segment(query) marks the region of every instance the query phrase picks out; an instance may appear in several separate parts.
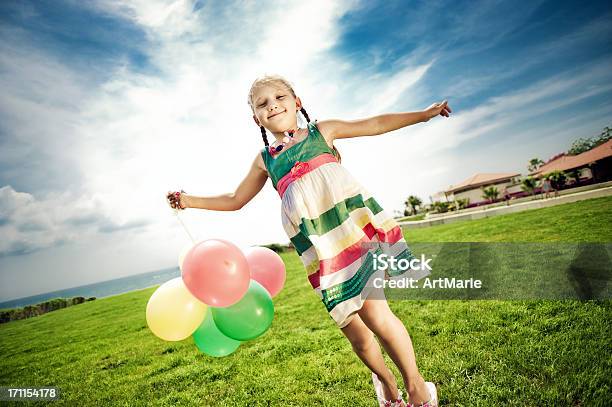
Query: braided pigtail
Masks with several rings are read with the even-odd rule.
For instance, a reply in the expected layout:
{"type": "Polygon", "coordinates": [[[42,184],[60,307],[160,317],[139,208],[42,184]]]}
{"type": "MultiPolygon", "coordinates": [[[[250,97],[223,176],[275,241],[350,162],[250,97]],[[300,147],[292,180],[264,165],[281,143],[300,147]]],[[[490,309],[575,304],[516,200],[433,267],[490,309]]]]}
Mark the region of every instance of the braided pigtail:
{"type": "MultiPolygon", "coordinates": [[[[303,106],[300,110],[300,111],[304,116],[307,122],[310,123],[310,119],[304,107],[303,106]]],[[[335,146],[333,146],[333,149],[336,153],[338,157],[338,162],[341,162],[341,156],[339,152],[335,146]]]]}
{"type": "Polygon", "coordinates": [[[308,115],[304,107],[301,107],[300,111],[304,116],[308,124],[309,122],[310,124],[310,120],[308,115]]]}
{"type": "Polygon", "coordinates": [[[270,146],[269,145],[265,128],[262,126],[260,126],[261,134],[262,134],[262,138],[266,147],[270,146]]]}

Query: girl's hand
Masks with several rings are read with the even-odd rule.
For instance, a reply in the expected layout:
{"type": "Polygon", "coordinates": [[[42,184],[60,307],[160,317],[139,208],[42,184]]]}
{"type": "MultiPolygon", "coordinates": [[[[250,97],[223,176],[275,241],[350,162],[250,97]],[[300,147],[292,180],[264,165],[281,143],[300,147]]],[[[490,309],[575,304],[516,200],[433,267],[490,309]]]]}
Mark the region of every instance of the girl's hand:
{"type": "Polygon", "coordinates": [[[183,210],[187,208],[184,195],[185,191],[181,190],[180,192],[176,192],[168,191],[166,198],[168,202],[168,203],[172,209],[178,209],[183,210]],[[178,199],[177,197],[178,194],[178,199]]]}
{"type": "Polygon", "coordinates": [[[426,115],[425,121],[429,121],[432,118],[438,115],[449,117],[449,113],[453,111],[451,109],[448,105],[446,100],[441,103],[435,103],[431,105],[426,109],[424,111],[426,115]]]}

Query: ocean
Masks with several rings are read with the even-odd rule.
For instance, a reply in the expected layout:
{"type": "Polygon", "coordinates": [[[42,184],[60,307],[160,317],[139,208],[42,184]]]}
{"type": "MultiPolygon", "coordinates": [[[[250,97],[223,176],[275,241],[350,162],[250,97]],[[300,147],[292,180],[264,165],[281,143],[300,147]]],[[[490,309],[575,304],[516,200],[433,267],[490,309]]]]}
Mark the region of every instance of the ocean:
{"type": "Polygon", "coordinates": [[[0,309],[25,307],[23,306],[37,304],[53,298],[69,298],[81,296],[87,298],[92,297],[101,298],[158,285],[170,280],[181,275],[179,267],[164,269],[116,279],[50,292],[12,300],[0,303],[0,309]]]}

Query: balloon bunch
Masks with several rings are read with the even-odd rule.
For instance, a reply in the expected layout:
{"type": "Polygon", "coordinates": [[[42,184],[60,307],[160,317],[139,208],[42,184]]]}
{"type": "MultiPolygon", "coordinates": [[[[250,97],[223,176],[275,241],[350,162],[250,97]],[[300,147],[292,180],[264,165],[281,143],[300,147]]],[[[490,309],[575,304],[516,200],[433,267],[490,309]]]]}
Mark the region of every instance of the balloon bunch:
{"type": "Polygon", "coordinates": [[[271,325],[274,313],[272,298],[280,292],[284,285],[286,274],[285,266],[280,256],[270,249],[263,247],[251,247],[243,251],[232,243],[221,239],[210,239],[196,243],[186,251],[184,250],[179,257],[181,276],[164,283],[153,293],[148,302],[146,310],[146,320],[151,331],[158,337],[167,341],[179,341],[192,336],[198,349],[207,355],[219,357],[233,353],[243,341],[255,339],[265,333],[271,325]]]}

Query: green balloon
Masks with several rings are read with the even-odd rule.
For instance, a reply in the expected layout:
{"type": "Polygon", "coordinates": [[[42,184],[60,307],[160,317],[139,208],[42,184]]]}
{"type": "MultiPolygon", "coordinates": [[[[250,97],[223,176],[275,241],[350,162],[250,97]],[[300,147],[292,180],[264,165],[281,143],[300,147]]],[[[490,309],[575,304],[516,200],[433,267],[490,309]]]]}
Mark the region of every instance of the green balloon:
{"type": "Polygon", "coordinates": [[[232,353],[240,346],[241,342],[228,337],[221,332],[215,324],[210,306],[208,308],[206,315],[202,323],[201,324],[192,335],[193,338],[198,349],[209,356],[218,357],[226,356],[232,353]]]}
{"type": "Polygon", "coordinates": [[[250,340],[258,337],[265,333],[270,326],[274,315],[274,307],[272,299],[267,290],[259,283],[251,278],[248,290],[242,298],[236,303],[227,307],[212,307],[212,314],[216,325],[221,332],[228,337],[236,340],[243,341],[250,340]]]}

